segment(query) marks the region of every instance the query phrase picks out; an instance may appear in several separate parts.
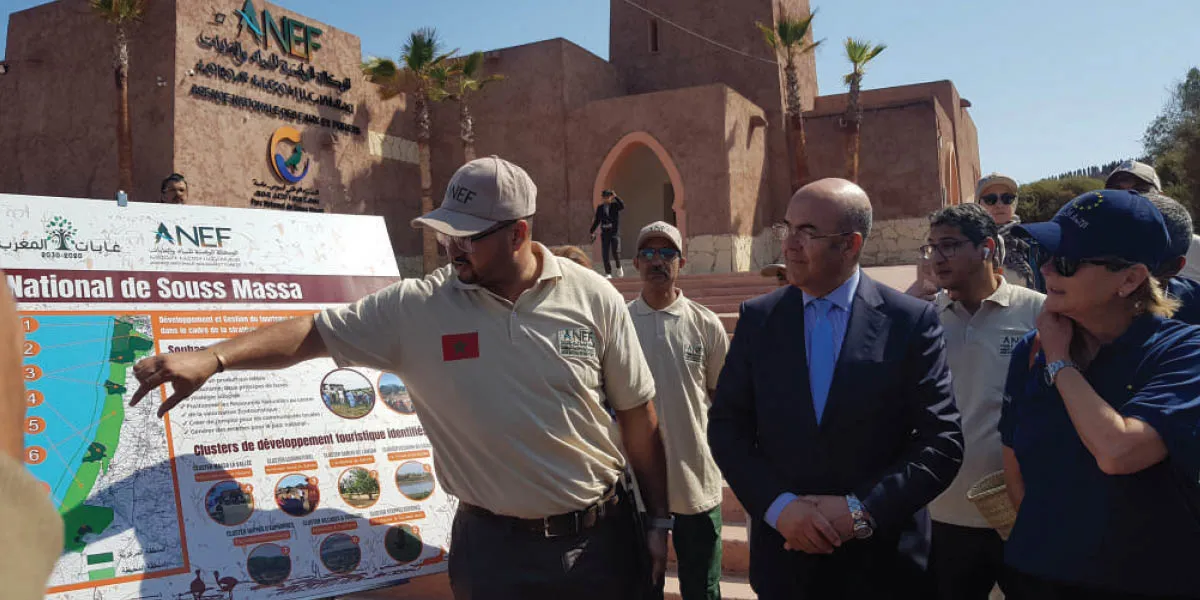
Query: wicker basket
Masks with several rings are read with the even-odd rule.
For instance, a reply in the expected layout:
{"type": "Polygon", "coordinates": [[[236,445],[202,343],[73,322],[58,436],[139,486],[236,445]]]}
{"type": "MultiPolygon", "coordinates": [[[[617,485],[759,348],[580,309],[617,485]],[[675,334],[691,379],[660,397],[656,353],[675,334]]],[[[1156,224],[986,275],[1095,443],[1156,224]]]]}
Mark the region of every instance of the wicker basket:
{"type": "Polygon", "coordinates": [[[984,477],[970,487],[967,493],[967,499],[971,501],[988,522],[990,526],[997,530],[1002,539],[1007,540],[1014,524],[1016,519],[1016,510],[1007,494],[1003,471],[997,471],[984,477]]]}

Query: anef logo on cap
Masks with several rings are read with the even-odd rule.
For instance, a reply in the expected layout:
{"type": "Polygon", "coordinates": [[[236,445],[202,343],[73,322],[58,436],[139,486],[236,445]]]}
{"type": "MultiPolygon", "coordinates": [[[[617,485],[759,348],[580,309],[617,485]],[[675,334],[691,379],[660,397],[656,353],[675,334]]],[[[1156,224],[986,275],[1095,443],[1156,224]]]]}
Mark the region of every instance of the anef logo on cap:
{"type": "Polygon", "coordinates": [[[534,215],[537,189],[529,175],[520,167],[495,155],[468,162],[457,170],[448,185],[440,207],[412,221],[413,227],[424,226],[449,236],[462,237],[476,235],[503,222],[528,218],[534,215]]]}

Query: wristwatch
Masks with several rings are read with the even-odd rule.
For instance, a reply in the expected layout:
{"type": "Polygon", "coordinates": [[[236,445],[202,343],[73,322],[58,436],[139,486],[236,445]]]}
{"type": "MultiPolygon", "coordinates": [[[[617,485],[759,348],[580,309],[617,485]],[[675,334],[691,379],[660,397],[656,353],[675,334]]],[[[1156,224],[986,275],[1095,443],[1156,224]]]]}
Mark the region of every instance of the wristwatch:
{"type": "Polygon", "coordinates": [[[1068,360],[1057,360],[1047,365],[1045,369],[1045,381],[1048,386],[1054,387],[1058,373],[1065,368],[1070,368],[1079,369],[1078,365],[1072,361],[1068,360]]]}
{"type": "Polygon", "coordinates": [[[674,521],[674,516],[669,517],[658,517],[650,519],[649,526],[652,529],[656,529],[669,531],[673,529],[674,521]]]}
{"type": "Polygon", "coordinates": [[[863,505],[856,495],[850,494],[845,497],[853,522],[853,530],[856,539],[866,539],[872,536],[874,532],[873,528],[866,516],[866,512],[863,505]]]}

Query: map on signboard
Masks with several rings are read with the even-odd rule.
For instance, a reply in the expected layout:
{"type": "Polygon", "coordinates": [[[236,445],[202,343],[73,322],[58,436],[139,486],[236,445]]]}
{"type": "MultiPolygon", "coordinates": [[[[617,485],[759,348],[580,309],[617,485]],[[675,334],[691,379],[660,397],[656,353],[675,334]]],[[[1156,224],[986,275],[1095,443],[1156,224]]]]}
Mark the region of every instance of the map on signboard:
{"type": "Polygon", "coordinates": [[[42,315],[22,319],[26,335],[24,368],[27,390],[26,447],[28,468],[47,488],[65,523],[64,550],[50,581],[50,588],[80,589],[120,578],[139,578],[176,572],[186,566],[164,424],[152,411],[127,412],[126,407],[133,390],[132,365],[152,351],[154,345],[149,317],[94,314],[42,315]]]}

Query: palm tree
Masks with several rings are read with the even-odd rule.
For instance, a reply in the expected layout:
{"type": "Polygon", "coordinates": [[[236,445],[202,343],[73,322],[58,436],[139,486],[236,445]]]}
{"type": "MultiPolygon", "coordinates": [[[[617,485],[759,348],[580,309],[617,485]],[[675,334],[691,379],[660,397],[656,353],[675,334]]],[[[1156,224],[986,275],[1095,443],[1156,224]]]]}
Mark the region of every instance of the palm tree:
{"type": "MultiPolygon", "coordinates": [[[[454,52],[444,53],[435,30],[431,28],[423,28],[413,32],[402,48],[401,60],[403,69],[390,59],[372,57],[361,67],[370,82],[380,84],[379,95],[386,99],[411,91],[414,99],[414,117],[416,126],[421,190],[420,210],[423,215],[433,210],[430,142],[432,135],[430,104],[446,99],[449,93],[438,83],[447,80],[450,70],[447,60],[454,52]]],[[[423,268],[425,273],[433,272],[438,266],[436,234],[428,228],[423,228],[423,268]]]]}
{"type": "Polygon", "coordinates": [[[456,60],[446,79],[439,82],[440,86],[448,92],[447,98],[458,102],[460,111],[460,134],[466,163],[475,159],[475,141],[474,122],[469,105],[469,97],[490,83],[504,79],[503,75],[495,74],[480,78],[483,61],[483,53],[478,51],[456,60]]]}
{"type": "Polygon", "coordinates": [[[846,138],[847,166],[847,179],[857,182],[859,167],[860,145],[860,134],[863,112],[860,102],[861,84],[866,65],[886,49],[886,44],[872,45],[869,41],[851,38],[847,38],[844,45],[847,57],[853,66],[852,72],[844,76],[844,81],[849,87],[849,100],[844,120],[849,134],[846,138]]]}
{"type": "Polygon", "coordinates": [[[812,42],[808,41],[811,24],[815,14],[810,12],[806,17],[794,17],[787,14],[782,3],[779,7],[779,16],[776,26],[772,28],[760,22],[755,24],[763,33],[766,42],[784,61],[783,67],[786,80],[786,110],[792,142],[793,167],[792,178],[792,191],[798,189],[808,178],[807,152],[796,60],[802,55],[811,52],[820,45],[821,41],[812,42]]]}
{"type": "Polygon", "coordinates": [[[117,112],[118,182],[119,188],[127,193],[133,193],[132,137],[130,119],[128,91],[129,67],[128,28],[142,19],[145,11],[145,0],[89,0],[90,7],[102,18],[116,29],[113,63],[115,80],[118,95],[117,112]]]}

